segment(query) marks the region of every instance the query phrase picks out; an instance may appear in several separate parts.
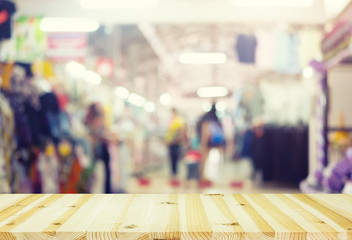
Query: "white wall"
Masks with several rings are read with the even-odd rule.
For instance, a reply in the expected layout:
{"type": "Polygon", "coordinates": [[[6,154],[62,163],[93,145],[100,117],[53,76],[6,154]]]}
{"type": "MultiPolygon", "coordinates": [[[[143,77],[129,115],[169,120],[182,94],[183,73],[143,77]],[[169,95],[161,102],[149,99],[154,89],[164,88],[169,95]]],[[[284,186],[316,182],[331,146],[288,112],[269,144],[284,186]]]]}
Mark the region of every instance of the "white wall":
{"type": "Polygon", "coordinates": [[[328,74],[328,81],[330,92],[330,109],[328,121],[329,121],[329,127],[339,127],[339,117],[342,113],[345,123],[345,127],[352,127],[352,65],[346,65],[344,66],[338,66],[330,70],[328,74]]]}

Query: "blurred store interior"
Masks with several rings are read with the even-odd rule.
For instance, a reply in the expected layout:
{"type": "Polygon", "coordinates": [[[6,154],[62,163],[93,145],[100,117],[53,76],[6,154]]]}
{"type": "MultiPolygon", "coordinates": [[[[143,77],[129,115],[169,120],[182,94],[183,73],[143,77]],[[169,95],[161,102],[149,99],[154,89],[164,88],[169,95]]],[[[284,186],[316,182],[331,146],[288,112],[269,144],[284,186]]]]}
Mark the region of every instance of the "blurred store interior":
{"type": "Polygon", "coordinates": [[[352,93],[352,1],[343,0],[32,0],[0,0],[0,193],[352,193],[352,93]]]}

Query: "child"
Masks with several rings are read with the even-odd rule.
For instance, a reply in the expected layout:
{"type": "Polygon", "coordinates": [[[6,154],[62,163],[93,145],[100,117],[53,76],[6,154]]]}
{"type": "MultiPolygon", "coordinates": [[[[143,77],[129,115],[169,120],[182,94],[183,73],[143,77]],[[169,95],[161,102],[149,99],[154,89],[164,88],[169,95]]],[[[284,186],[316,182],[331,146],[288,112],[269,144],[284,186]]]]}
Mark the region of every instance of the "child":
{"type": "Polygon", "coordinates": [[[185,158],[184,159],[186,165],[187,173],[187,185],[188,187],[191,179],[199,180],[199,167],[201,159],[201,155],[199,151],[198,150],[199,142],[197,138],[195,137],[191,137],[190,142],[190,149],[186,154],[185,158]]]}

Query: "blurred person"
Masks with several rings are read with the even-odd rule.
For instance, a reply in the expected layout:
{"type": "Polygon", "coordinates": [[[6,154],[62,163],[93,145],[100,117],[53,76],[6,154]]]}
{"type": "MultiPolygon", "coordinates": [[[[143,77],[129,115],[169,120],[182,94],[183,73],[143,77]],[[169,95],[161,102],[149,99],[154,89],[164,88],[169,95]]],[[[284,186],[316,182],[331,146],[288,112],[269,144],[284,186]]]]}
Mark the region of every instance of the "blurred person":
{"type": "Polygon", "coordinates": [[[169,123],[166,135],[166,142],[168,146],[169,156],[170,161],[172,178],[171,179],[171,185],[176,186],[180,185],[178,179],[177,181],[178,166],[178,162],[181,156],[182,150],[182,144],[184,144],[186,139],[185,123],[183,119],[180,117],[178,112],[176,108],[172,108],[171,112],[172,114],[171,119],[169,123]]]}
{"type": "Polygon", "coordinates": [[[102,161],[104,165],[105,169],[105,193],[111,193],[111,181],[110,158],[110,154],[108,149],[108,145],[118,141],[117,135],[109,131],[105,125],[105,121],[104,110],[100,103],[92,103],[88,108],[86,117],[85,122],[90,137],[90,141],[93,148],[93,155],[94,161],[102,161]]]}
{"type": "Polygon", "coordinates": [[[199,170],[199,176],[200,180],[199,182],[200,186],[210,185],[211,183],[210,181],[204,178],[204,169],[207,158],[208,160],[209,153],[211,149],[216,148],[222,153],[224,152],[225,141],[225,137],[223,129],[220,121],[216,114],[216,105],[217,104],[213,103],[210,111],[203,115],[200,119],[197,125],[197,133],[200,140],[200,146],[201,160],[199,170]]]}
{"type": "Polygon", "coordinates": [[[184,161],[186,165],[187,173],[186,180],[187,180],[186,184],[186,188],[190,186],[191,180],[196,179],[194,180],[199,180],[199,167],[201,159],[201,154],[199,150],[199,140],[195,131],[193,130],[190,134],[189,142],[188,146],[188,150],[185,157],[184,156],[184,161]]]}

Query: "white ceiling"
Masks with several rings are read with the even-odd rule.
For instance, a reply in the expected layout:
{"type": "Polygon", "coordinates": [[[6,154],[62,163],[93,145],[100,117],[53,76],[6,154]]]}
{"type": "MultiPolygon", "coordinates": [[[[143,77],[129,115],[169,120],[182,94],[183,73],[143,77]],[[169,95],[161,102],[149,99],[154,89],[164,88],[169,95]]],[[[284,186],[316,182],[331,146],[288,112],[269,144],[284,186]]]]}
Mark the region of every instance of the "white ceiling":
{"type": "Polygon", "coordinates": [[[232,5],[230,0],[160,0],[157,8],[147,9],[110,9],[90,10],[82,9],[78,0],[16,0],[20,14],[62,17],[92,17],[97,19],[104,23],[139,23],[143,22],[158,23],[179,23],[192,22],[201,23],[230,22],[245,23],[282,22],[312,24],[321,24],[326,22],[327,18],[326,12],[324,6],[324,0],[315,0],[313,5],[309,7],[263,8],[240,7],[232,5]]]}

